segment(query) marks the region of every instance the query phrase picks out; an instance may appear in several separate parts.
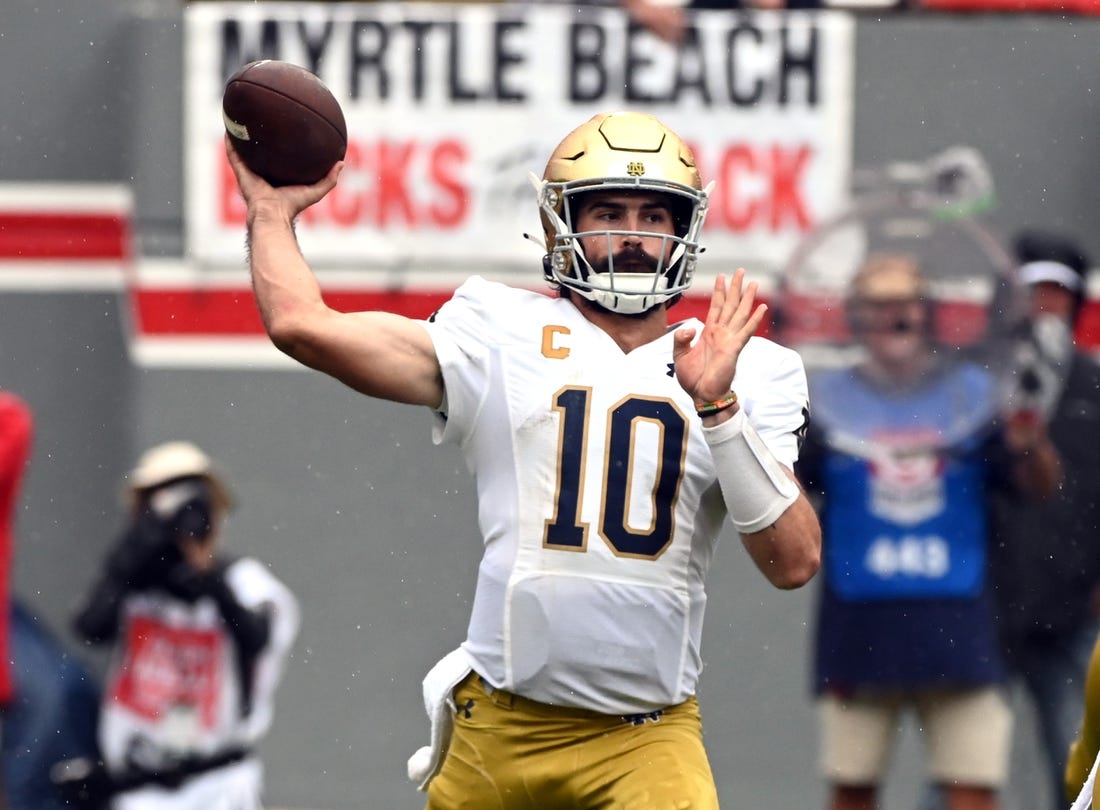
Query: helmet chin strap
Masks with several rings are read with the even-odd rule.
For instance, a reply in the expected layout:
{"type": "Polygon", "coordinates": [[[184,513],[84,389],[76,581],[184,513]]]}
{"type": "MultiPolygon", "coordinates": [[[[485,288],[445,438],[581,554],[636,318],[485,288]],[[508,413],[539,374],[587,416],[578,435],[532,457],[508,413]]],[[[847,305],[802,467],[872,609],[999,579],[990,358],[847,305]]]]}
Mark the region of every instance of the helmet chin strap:
{"type": "Polygon", "coordinates": [[[569,289],[605,309],[623,315],[635,315],[644,313],[661,304],[671,296],[662,293],[646,294],[620,294],[608,290],[592,289],[583,289],[573,286],[568,286],[569,289]]]}
{"type": "Polygon", "coordinates": [[[609,270],[605,273],[597,270],[591,265],[577,239],[572,238],[572,265],[581,269],[582,279],[569,275],[567,270],[556,276],[559,282],[608,310],[621,314],[639,314],[647,311],[671,298],[673,294],[667,292],[668,274],[684,251],[684,245],[678,245],[669,264],[659,262],[655,270],[642,273],[614,271],[614,256],[608,255],[609,270]],[[591,277],[604,275],[610,276],[610,286],[605,288],[589,285],[591,277]]]}

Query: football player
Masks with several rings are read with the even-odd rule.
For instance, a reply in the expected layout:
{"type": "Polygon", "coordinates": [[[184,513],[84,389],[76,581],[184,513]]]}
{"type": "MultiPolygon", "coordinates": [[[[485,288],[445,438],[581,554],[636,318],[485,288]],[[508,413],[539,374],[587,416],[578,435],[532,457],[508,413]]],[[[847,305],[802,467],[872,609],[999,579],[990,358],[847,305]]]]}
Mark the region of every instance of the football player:
{"type": "Polygon", "coordinates": [[[717,808],[718,802],[697,706],[705,575],[727,514],[756,565],[776,588],[795,589],[810,580],[820,564],[820,531],[815,514],[791,472],[808,412],[806,376],[798,354],[754,335],[767,311],[741,269],[716,278],[706,319],[670,324],[669,308],[691,285],[708,198],[688,146],[649,114],[618,112],[594,116],[563,139],[535,184],[546,238],[545,276],[560,294],[551,296],[472,277],[426,322],[383,312],[340,313],[328,307],[294,237],[293,219],[336,187],[340,164],[315,186],[273,188],[247,169],[227,141],[227,153],[246,203],[252,281],[268,335],[281,351],[367,395],[427,407],[435,413],[434,440],[459,445],[476,477],[484,549],[466,641],[425,678],[425,694],[433,719],[433,745],[410,763],[410,773],[428,793],[429,809],[566,807],[717,808]]]}

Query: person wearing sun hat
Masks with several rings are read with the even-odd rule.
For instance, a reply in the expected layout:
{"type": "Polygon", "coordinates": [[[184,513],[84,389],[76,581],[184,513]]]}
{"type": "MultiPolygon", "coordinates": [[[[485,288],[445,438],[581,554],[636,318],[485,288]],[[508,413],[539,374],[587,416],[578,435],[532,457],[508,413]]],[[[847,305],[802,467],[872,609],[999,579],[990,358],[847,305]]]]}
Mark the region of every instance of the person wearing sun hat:
{"type": "Polygon", "coordinates": [[[1047,807],[1062,808],[1077,795],[1097,752],[1094,737],[1100,718],[1091,720],[1092,732],[1069,753],[1085,713],[1085,675],[1100,625],[1100,553],[1096,541],[1100,513],[1100,365],[1073,340],[1085,301],[1091,259],[1075,237],[1062,233],[1032,228],[1017,233],[1013,241],[1019,283],[1023,285],[1028,301],[1028,324],[1017,349],[1019,400],[1030,400],[1031,418],[1042,419],[1063,466],[1063,483],[1053,497],[1029,502],[1007,496],[993,498],[994,573],[1002,644],[1007,665],[1034,708],[1051,801],[1047,807]]]}
{"type": "Polygon", "coordinates": [[[236,502],[224,474],[200,446],[178,439],[156,445],[145,451],[122,481],[129,508],[129,520],[74,621],[78,634],[90,644],[111,645],[111,659],[100,708],[99,745],[103,768],[60,768],[57,783],[87,804],[89,793],[111,810],[197,810],[214,806],[246,810],[260,807],[263,777],[256,746],[271,726],[274,694],[299,626],[298,600],[258,559],[225,555],[221,550],[225,518],[236,502]]]}
{"type": "Polygon", "coordinates": [[[235,502],[232,492],[221,473],[212,460],[201,448],[189,441],[175,440],[156,445],[142,454],[137,463],[126,479],[128,490],[135,494],[162,486],[169,482],[190,478],[198,478],[206,481],[216,502],[225,510],[233,509],[235,502]]]}

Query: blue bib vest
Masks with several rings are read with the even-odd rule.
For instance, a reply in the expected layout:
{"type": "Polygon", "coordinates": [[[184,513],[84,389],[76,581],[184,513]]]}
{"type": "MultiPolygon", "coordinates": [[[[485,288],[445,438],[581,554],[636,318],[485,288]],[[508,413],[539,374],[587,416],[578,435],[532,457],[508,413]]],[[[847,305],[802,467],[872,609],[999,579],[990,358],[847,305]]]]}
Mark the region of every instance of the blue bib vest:
{"type": "Polygon", "coordinates": [[[981,589],[986,568],[985,463],[980,453],[996,412],[995,386],[990,376],[975,366],[960,365],[941,371],[918,388],[905,392],[882,391],[852,368],[824,373],[813,390],[814,416],[829,447],[822,469],[822,489],[829,494],[822,522],[828,541],[825,547],[825,570],[832,590],[843,600],[910,599],[975,596],[981,589]]]}

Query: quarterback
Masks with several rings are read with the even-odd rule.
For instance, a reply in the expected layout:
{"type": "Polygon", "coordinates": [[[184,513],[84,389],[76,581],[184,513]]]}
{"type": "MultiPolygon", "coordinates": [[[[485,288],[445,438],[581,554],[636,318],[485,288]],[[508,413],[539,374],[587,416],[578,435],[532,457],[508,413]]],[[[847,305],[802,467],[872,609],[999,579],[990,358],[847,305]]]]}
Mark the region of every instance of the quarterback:
{"type": "Polygon", "coordinates": [[[426,322],[383,312],[340,313],[329,308],[294,236],[293,219],[336,187],[340,163],[316,186],[273,188],[246,168],[227,141],[227,153],[246,203],[252,281],[267,332],[279,350],[366,395],[428,407],[435,416],[434,440],[459,446],[476,480],[484,549],[466,641],[425,678],[425,702],[432,720],[432,744],[410,762],[410,775],[427,791],[430,810],[465,808],[717,808],[718,802],[696,703],[706,575],[724,519],[732,521],[754,563],[776,588],[795,589],[810,580],[820,565],[820,530],[815,513],[791,472],[808,412],[806,375],[798,354],[754,335],[767,311],[742,270],[716,277],[707,319],[670,323],[668,310],[692,283],[708,199],[690,150],[676,134],[650,115],[619,111],[597,115],[570,133],[554,151],[541,178],[533,178],[545,233],[544,275],[558,294],[551,296],[471,278],[426,322]]]}

